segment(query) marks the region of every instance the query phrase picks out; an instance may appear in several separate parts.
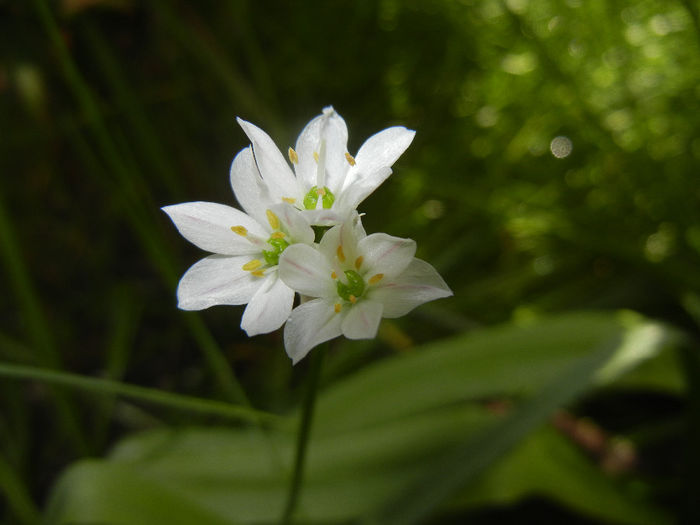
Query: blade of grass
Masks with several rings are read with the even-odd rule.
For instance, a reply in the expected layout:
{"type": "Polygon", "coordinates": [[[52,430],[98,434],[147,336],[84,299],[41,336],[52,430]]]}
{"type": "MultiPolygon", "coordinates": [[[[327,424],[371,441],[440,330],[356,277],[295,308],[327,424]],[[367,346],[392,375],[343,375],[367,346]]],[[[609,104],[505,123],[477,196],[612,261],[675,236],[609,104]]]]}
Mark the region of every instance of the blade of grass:
{"type": "Polygon", "coordinates": [[[178,16],[171,11],[168,2],[159,2],[154,5],[170,33],[180,44],[182,52],[190,54],[220,80],[223,87],[228,91],[230,99],[238,101],[250,113],[249,117],[265,123],[265,129],[270,130],[273,136],[284,136],[285,127],[278,120],[275,113],[268,110],[269,105],[260,99],[257,93],[246,81],[244,76],[233,67],[231,58],[226,56],[215,44],[214,39],[193,30],[194,25],[190,21],[196,17],[196,13],[189,13],[187,17],[178,16]],[[183,17],[187,20],[187,24],[182,22],[183,17]]]}
{"type": "MultiPolygon", "coordinates": [[[[171,257],[161,238],[156,232],[151,221],[145,218],[143,212],[125,195],[121,192],[120,184],[100,179],[114,195],[121,196],[120,200],[130,224],[141,241],[147,255],[165,283],[169,288],[174,289],[179,277],[172,263],[173,257],[171,257]]],[[[193,337],[203,354],[209,369],[216,379],[220,390],[228,399],[247,403],[247,397],[232,372],[229,364],[218,345],[201,319],[196,313],[189,312],[183,315],[183,319],[193,337]]],[[[65,125],[71,144],[87,167],[87,172],[96,174],[102,172],[100,163],[83,137],[77,131],[71,123],[65,125]]]]}
{"type": "Polygon", "coordinates": [[[270,424],[281,423],[285,418],[276,415],[244,406],[178,394],[156,389],[138,386],[111,380],[88,377],[76,374],[34,367],[0,363],[0,377],[28,380],[32,380],[95,393],[103,395],[116,395],[135,400],[156,405],[195,413],[242,421],[270,424]]]}
{"type": "MultiPolygon", "coordinates": [[[[127,214],[127,218],[137,234],[147,254],[169,286],[173,286],[177,279],[177,272],[173,266],[167,249],[153,226],[153,221],[140,203],[148,200],[146,191],[139,187],[139,182],[125,166],[104,122],[96,100],[87,84],[74,64],[49,8],[44,0],[34,0],[35,9],[55,49],[63,75],[77,102],[92,133],[95,137],[101,153],[116,179],[114,188],[127,214]]],[[[247,397],[222,352],[200,319],[194,315],[186,316],[186,321],[204,356],[211,371],[217,381],[222,392],[232,401],[248,403],[247,397]]],[[[91,149],[85,145],[76,132],[73,138],[78,146],[83,152],[83,158],[92,158],[91,149]]],[[[147,209],[156,209],[155,205],[149,205],[147,209]]]]}
{"type": "MultiPolygon", "coordinates": [[[[9,278],[10,285],[19,303],[27,329],[28,335],[37,351],[37,359],[45,366],[58,369],[62,368],[60,355],[55,346],[48,323],[42,310],[38,296],[23,260],[18,242],[5,208],[2,188],[0,188],[0,250],[9,278]]],[[[80,452],[87,452],[88,446],[79,424],[75,409],[69,397],[55,392],[52,398],[59,412],[58,423],[66,434],[71,440],[76,450],[80,452]]]]}
{"type": "Polygon", "coordinates": [[[30,495],[25,486],[16,474],[12,467],[1,454],[0,456],[0,488],[5,497],[9,509],[14,515],[18,524],[32,525],[40,523],[40,514],[30,495]]]}
{"type": "MultiPolygon", "coordinates": [[[[141,308],[132,298],[129,292],[122,287],[117,287],[113,293],[111,318],[113,322],[106,350],[106,377],[111,380],[119,381],[123,379],[130,353],[131,345],[135,332],[141,308]]],[[[106,397],[103,402],[101,410],[96,423],[94,433],[96,442],[101,447],[107,442],[109,425],[112,419],[115,402],[115,397],[106,397]]]]}
{"type": "Polygon", "coordinates": [[[150,168],[160,179],[170,191],[178,194],[182,193],[182,187],[177,178],[173,176],[177,170],[166,153],[159,139],[159,135],[146,117],[147,113],[127,81],[109,45],[101,34],[90,21],[86,20],[83,30],[88,42],[88,47],[93,53],[95,57],[95,62],[101,69],[102,74],[113,95],[119,108],[124,114],[134,135],[135,141],[147,160],[150,168]]]}

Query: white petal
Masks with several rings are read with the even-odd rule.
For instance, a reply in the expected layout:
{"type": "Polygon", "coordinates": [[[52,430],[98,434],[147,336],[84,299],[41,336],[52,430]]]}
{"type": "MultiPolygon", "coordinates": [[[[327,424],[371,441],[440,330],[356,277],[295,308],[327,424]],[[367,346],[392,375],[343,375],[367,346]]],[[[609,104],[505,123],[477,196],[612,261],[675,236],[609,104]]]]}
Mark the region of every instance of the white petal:
{"type": "Polygon", "coordinates": [[[316,169],[317,165],[313,153],[319,151],[320,139],[320,130],[322,126],[322,122],[326,117],[322,114],[311,120],[304,128],[298,137],[295,146],[295,150],[298,157],[298,163],[294,166],[298,180],[302,183],[301,186],[307,190],[316,184],[316,169]]]}
{"type": "Polygon", "coordinates": [[[326,142],[326,172],[327,174],[325,184],[333,192],[338,192],[341,188],[346,174],[350,167],[346,157],[347,149],[348,132],[345,121],[330,107],[324,109],[324,114],[327,115],[325,126],[322,130],[322,137],[326,142]]]}
{"type": "Polygon", "coordinates": [[[334,207],[338,209],[338,213],[346,213],[353,210],[390,176],[393,171],[388,167],[384,167],[368,173],[352,172],[347,175],[345,182],[345,186],[341,193],[337,196],[337,200],[334,207]]]}
{"type": "Polygon", "coordinates": [[[387,167],[391,167],[411,143],[415,135],[415,131],[400,126],[385,129],[368,138],[360,148],[355,159],[356,164],[350,172],[369,173],[374,172],[381,168],[387,167]]]}
{"type": "Polygon", "coordinates": [[[276,214],[289,235],[291,241],[298,243],[311,244],[314,242],[315,234],[306,217],[302,212],[291,205],[287,203],[281,203],[270,208],[272,212],[276,214]]]}
{"type": "Polygon", "coordinates": [[[350,339],[370,339],[375,338],[382,315],[383,309],[382,303],[365,299],[350,307],[342,323],[341,327],[343,335],[350,339]]]}
{"type": "Polygon", "coordinates": [[[230,171],[230,182],[234,193],[240,205],[245,212],[261,223],[265,224],[265,210],[273,202],[259,173],[253,154],[251,147],[247,147],[237,154],[232,163],[230,171]]]}
{"type": "Polygon", "coordinates": [[[336,295],[336,286],[331,276],[333,270],[326,258],[314,247],[303,244],[295,244],[287,248],[279,258],[279,276],[288,286],[301,294],[313,297],[331,297],[336,295]]]}
{"type": "Polygon", "coordinates": [[[332,107],[326,107],[322,114],[311,120],[302,131],[297,140],[295,147],[299,160],[295,168],[298,177],[307,191],[313,186],[317,185],[317,169],[318,165],[313,153],[321,154],[321,141],[326,140],[326,159],[325,163],[328,176],[325,185],[329,186],[334,191],[336,181],[342,179],[349,167],[345,154],[347,150],[347,140],[348,134],[346,125],[343,119],[336,113],[332,107]]]}
{"type": "MultiPolygon", "coordinates": [[[[337,256],[337,251],[338,247],[341,243],[341,238],[342,224],[334,226],[325,232],[319,244],[318,249],[326,258],[329,261],[335,261],[337,256]]],[[[334,263],[333,266],[337,266],[334,263]]]]}
{"type": "Polygon", "coordinates": [[[199,261],[189,268],[180,281],[177,289],[178,307],[184,310],[199,310],[208,308],[215,305],[238,305],[247,303],[264,281],[260,278],[256,277],[245,271],[241,267],[250,260],[250,256],[232,256],[213,255],[199,261]]]}
{"type": "Polygon", "coordinates": [[[310,224],[320,226],[333,226],[342,222],[343,222],[348,214],[341,214],[336,211],[336,207],[334,204],[333,208],[329,209],[301,210],[304,216],[305,216],[310,224]]]}
{"type": "Polygon", "coordinates": [[[252,143],[255,159],[261,174],[268,187],[273,198],[277,201],[283,197],[299,198],[299,190],[293,173],[284,157],[270,137],[262,130],[253,124],[238,118],[238,122],[252,143]]]}
{"type": "Polygon", "coordinates": [[[341,325],[344,314],[335,312],[333,302],[323,299],[316,299],[302,304],[293,310],[291,315],[285,326],[284,333],[284,339],[286,352],[295,364],[308,354],[311,349],[321,343],[341,335],[341,325]]]}
{"type": "Polygon", "coordinates": [[[166,206],[162,208],[170,217],[183,237],[200,248],[213,253],[232,255],[239,255],[256,253],[260,251],[258,247],[244,236],[238,235],[230,229],[234,226],[242,226],[250,233],[256,236],[267,238],[268,234],[254,219],[237,209],[221,204],[205,202],[191,202],[176,205],[166,206]]]}
{"type": "Polygon", "coordinates": [[[404,272],[391,281],[371,288],[368,295],[371,300],[383,303],[384,307],[383,316],[387,318],[394,318],[402,316],[421,304],[437,299],[453,295],[451,290],[433,267],[428,263],[419,259],[413,259],[404,272]]]}
{"type": "Polygon", "coordinates": [[[265,281],[252,298],[244,312],[241,323],[241,328],[245,330],[248,336],[271,332],[281,327],[289,316],[292,310],[294,295],[294,291],[278,278],[277,273],[273,271],[266,275],[265,281]]]}
{"type": "Polygon", "coordinates": [[[395,237],[382,233],[374,233],[359,241],[358,246],[358,251],[363,257],[361,271],[369,278],[377,274],[382,274],[387,281],[395,277],[405,270],[412,261],[416,250],[416,244],[414,240],[395,237]]]}

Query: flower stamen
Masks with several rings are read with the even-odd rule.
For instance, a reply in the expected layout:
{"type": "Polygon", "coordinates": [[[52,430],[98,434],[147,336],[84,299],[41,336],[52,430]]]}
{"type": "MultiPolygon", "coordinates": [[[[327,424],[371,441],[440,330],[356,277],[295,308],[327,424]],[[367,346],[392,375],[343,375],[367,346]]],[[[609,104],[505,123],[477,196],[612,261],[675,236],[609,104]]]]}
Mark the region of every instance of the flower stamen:
{"type": "Polygon", "coordinates": [[[258,259],[254,259],[244,264],[241,268],[245,271],[254,271],[261,267],[262,266],[262,262],[258,259]]]}
{"type": "Polygon", "coordinates": [[[290,204],[294,204],[296,201],[296,199],[295,198],[287,197],[282,197],[282,200],[290,204]]]}
{"type": "Polygon", "coordinates": [[[337,256],[340,262],[344,262],[346,258],[345,259],[345,255],[343,251],[342,245],[339,245],[336,252],[337,254],[337,256]]]}
{"type": "Polygon", "coordinates": [[[349,301],[353,304],[355,304],[357,302],[357,298],[353,295],[349,295],[349,301]]]}
{"type": "Polygon", "coordinates": [[[336,272],[334,271],[332,271],[331,276],[332,279],[334,280],[338,279],[336,278],[338,277],[336,272]]]}
{"type": "Polygon", "coordinates": [[[318,163],[319,159],[319,155],[318,152],[314,151],[313,153],[313,157],[316,162],[318,163]]]}
{"type": "Polygon", "coordinates": [[[280,231],[276,231],[272,233],[270,237],[272,239],[282,239],[286,236],[284,232],[280,231]]]}
{"type": "Polygon", "coordinates": [[[337,303],[334,305],[334,309],[335,313],[339,313],[341,311],[342,307],[343,306],[339,303],[337,303]]]}
{"type": "Polygon", "coordinates": [[[243,226],[237,225],[239,226],[231,226],[231,230],[235,233],[241,236],[246,237],[248,233],[246,228],[243,226]]]}
{"type": "Polygon", "coordinates": [[[354,158],[350,153],[346,152],[345,155],[345,157],[350,166],[355,166],[356,162],[354,158]]]}
{"type": "Polygon", "coordinates": [[[262,270],[255,270],[250,272],[251,274],[252,275],[258,277],[263,277],[264,275],[264,271],[262,270]]]}
{"type": "Polygon", "coordinates": [[[384,276],[384,274],[380,273],[378,273],[371,277],[368,281],[368,283],[373,285],[379,282],[384,276]]]}
{"type": "Polygon", "coordinates": [[[268,221],[270,225],[273,230],[279,230],[280,225],[280,221],[278,217],[270,210],[268,210],[270,209],[266,210],[266,214],[268,221]]]}
{"type": "Polygon", "coordinates": [[[290,147],[289,147],[288,151],[288,155],[289,159],[292,164],[298,164],[298,155],[294,149],[290,147]]]}
{"type": "Polygon", "coordinates": [[[359,270],[363,262],[363,256],[359,256],[355,261],[355,263],[354,264],[356,269],[359,270]]]}

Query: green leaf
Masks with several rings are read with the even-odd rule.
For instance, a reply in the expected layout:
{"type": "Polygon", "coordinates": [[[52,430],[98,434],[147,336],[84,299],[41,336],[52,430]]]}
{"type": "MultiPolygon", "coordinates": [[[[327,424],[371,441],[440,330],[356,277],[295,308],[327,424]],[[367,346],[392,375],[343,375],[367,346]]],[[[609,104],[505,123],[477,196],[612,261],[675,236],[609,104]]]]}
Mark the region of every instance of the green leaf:
{"type": "MultiPolygon", "coordinates": [[[[529,326],[503,325],[425,347],[412,354],[376,363],[320,393],[299,510],[300,521],[312,523],[335,523],[371,517],[378,523],[410,523],[434,513],[469,486],[486,502],[502,500],[503,495],[478,485],[491,468],[517,471],[523,461],[516,455],[510,468],[508,454],[533,433],[555,410],[596,385],[608,384],[662,350],[668,332],[661,326],[630,315],[578,313],[544,319],[529,326]],[[484,400],[505,398],[514,400],[512,411],[504,415],[490,410],[484,400]]],[[[141,513],[170,523],[172,510],[165,495],[182,494],[190,512],[210,513],[222,523],[276,523],[282,513],[291,468],[295,426],[291,418],[287,425],[264,432],[241,429],[158,430],[124,439],[107,461],[79,463],[66,472],[49,503],[51,523],[63,523],[68,518],[78,523],[109,516],[113,505],[120,505],[120,521],[110,523],[142,523],[141,513]],[[150,489],[158,496],[150,508],[145,500],[132,501],[150,489]],[[134,482],[144,486],[144,491],[132,492],[134,482]],[[121,476],[122,481],[114,482],[111,476],[121,476]]],[[[616,521],[637,503],[622,491],[610,488],[593,475],[576,480],[578,463],[558,476],[573,487],[576,481],[587,486],[573,500],[543,481],[511,486],[512,494],[544,493],[585,513],[616,521]],[[613,501],[610,512],[590,504],[594,497],[613,501]]],[[[522,454],[537,462],[537,443],[522,454]]],[[[647,525],[630,511],[627,523],[647,525]]],[[[543,463],[541,476],[549,472],[543,463]]]]}
{"type": "Polygon", "coordinates": [[[633,498],[617,483],[598,468],[574,445],[551,427],[547,426],[533,434],[506,458],[498,463],[482,478],[463,492],[455,503],[455,507],[473,507],[486,504],[509,504],[526,497],[535,495],[548,497],[581,513],[609,522],[631,525],[657,525],[670,522],[668,517],[638,498],[633,498]]]}

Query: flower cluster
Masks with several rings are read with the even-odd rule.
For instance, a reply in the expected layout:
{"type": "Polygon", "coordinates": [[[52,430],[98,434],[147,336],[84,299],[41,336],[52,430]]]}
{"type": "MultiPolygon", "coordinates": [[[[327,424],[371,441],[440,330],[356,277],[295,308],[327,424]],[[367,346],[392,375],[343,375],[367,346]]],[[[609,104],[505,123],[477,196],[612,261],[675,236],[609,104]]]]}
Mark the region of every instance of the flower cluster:
{"type": "Polygon", "coordinates": [[[399,317],[425,302],[453,294],[431,264],[415,258],[416,242],[380,233],[366,234],[356,209],[392,172],[391,166],[412,142],[415,132],[399,126],[386,129],[370,137],[353,157],[347,150],[348,133],[344,120],[329,106],[322,113],[307,124],[288,154],[290,165],[268,135],[252,123],[237,119],[252,144],[236,155],[231,167],[230,180],[233,191],[243,211],[225,205],[206,202],[192,202],[163,207],[183,236],[198,247],[213,254],[194,264],[181,279],[177,292],[179,309],[200,310],[216,305],[247,305],[240,325],[250,336],[274,331],[286,323],[284,331],[285,349],[295,364],[317,345],[340,335],[353,339],[375,338],[381,318],[399,317]],[[301,304],[293,309],[295,292],[301,295],[301,304]]]}

